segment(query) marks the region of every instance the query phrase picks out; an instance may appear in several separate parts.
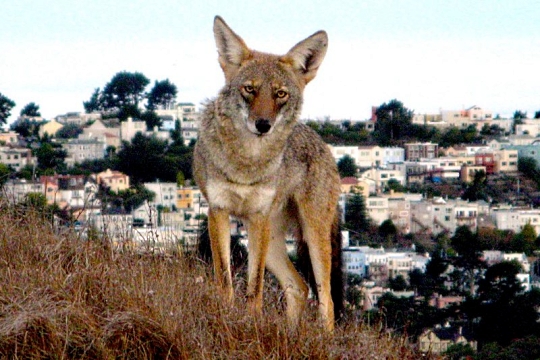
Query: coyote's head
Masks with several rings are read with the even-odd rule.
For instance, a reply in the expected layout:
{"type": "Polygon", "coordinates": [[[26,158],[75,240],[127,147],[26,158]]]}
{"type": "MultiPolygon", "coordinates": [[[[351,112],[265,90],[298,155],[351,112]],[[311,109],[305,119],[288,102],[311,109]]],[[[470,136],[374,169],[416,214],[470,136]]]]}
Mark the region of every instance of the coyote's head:
{"type": "Polygon", "coordinates": [[[235,121],[242,121],[238,125],[246,127],[252,133],[259,136],[267,135],[273,132],[274,128],[284,121],[290,123],[296,121],[301,108],[303,90],[306,84],[314,78],[326,52],[328,41],[326,32],[322,31],[317,32],[294,46],[287,54],[280,56],[263,53],[249,49],[241,38],[231,30],[221,17],[216,16],[214,23],[214,33],[219,56],[219,62],[224,72],[226,80],[226,85],[223,91],[228,101],[233,101],[227,105],[233,111],[227,115],[235,121]]]}

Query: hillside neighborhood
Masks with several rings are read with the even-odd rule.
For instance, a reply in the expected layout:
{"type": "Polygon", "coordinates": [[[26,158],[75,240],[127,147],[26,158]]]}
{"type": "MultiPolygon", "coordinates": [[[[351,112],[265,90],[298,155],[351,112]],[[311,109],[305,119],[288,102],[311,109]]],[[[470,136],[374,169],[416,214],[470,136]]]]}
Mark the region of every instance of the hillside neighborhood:
{"type": "MultiPolygon", "coordinates": [[[[424,294],[433,308],[448,309],[467,300],[465,293],[474,294],[482,290],[482,285],[454,281],[459,266],[448,259],[464,252],[451,245],[464,234],[484,243],[475,249],[483,266],[462,267],[476,279],[484,278],[486,269],[498,263],[509,262],[519,265],[516,275],[523,293],[540,286],[536,239],[540,231],[540,209],[535,208],[540,200],[537,183],[521,171],[520,162],[525,159],[533,164],[540,162],[540,119],[521,118],[503,119],[477,105],[467,109],[442,111],[438,114],[414,114],[409,121],[413,125],[447,134],[451,131],[472,131],[486,136],[477,136],[471,143],[456,143],[449,146],[423,139],[405,138],[401,141],[381,142],[363,141],[353,145],[348,141],[327,144],[339,167],[348,162],[353,165],[350,173],[342,172],[340,205],[343,219],[343,268],[350,278],[348,296],[349,305],[365,312],[377,310],[385,296],[415,299],[424,294]],[[418,274],[433,274],[429,267],[436,260],[445,266],[436,276],[440,284],[422,293],[418,274]],[[365,216],[365,229],[352,226],[356,216],[365,216]],[[361,199],[363,211],[351,214],[355,199],[361,199]],[[489,244],[482,234],[490,234],[495,240],[489,244]],[[361,294],[356,298],[350,294],[355,291],[361,294]]],[[[172,250],[193,251],[199,246],[199,237],[205,226],[208,205],[198,188],[191,180],[190,161],[184,159],[197,139],[200,111],[193,103],[174,103],[154,109],[159,121],[150,128],[147,121],[129,117],[122,119],[103,116],[103,112],[69,113],[47,120],[37,116],[22,115],[11,125],[11,129],[0,133],[0,175],[1,197],[11,204],[36,204],[51,211],[53,222],[58,229],[73,228],[85,239],[101,233],[118,248],[133,247],[141,250],[165,253],[172,250]],[[140,175],[152,171],[150,162],[136,172],[121,171],[116,157],[134,161],[146,154],[123,154],[129,147],[143,141],[156,142],[169,150],[176,145],[175,161],[184,165],[167,178],[140,175]]],[[[471,331],[471,324],[454,318],[455,324],[448,323],[420,329],[416,335],[420,350],[441,353],[457,343],[476,349],[478,339],[471,331]]],[[[305,120],[316,131],[325,126],[340,131],[356,132],[365,139],[377,129],[380,114],[375,106],[368,120],[319,121],[305,120]]],[[[246,232],[241,222],[231,218],[231,233],[245,243],[246,232]]],[[[290,251],[295,253],[291,240],[290,251]]]]}

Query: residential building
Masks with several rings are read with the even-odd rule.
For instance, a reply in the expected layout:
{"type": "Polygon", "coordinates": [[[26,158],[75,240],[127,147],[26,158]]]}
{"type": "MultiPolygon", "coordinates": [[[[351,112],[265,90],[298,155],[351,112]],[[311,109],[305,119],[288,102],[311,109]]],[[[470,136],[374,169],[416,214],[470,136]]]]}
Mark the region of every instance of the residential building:
{"type": "Polygon", "coordinates": [[[389,293],[398,298],[410,298],[414,297],[414,291],[394,291],[388,288],[378,285],[373,286],[364,286],[360,289],[362,294],[362,309],[365,311],[376,309],[380,298],[385,294],[389,293]]]}
{"type": "Polygon", "coordinates": [[[408,143],[404,144],[405,152],[405,160],[412,161],[417,161],[421,159],[432,159],[438,157],[438,144],[430,143],[423,143],[417,142],[415,143],[408,143]]]}
{"type": "Polygon", "coordinates": [[[187,102],[181,102],[168,109],[159,109],[155,111],[161,118],[165,119],[161,128],[165,130],[170,130],[174,129],[176,120],[180,121],[181,130],[185,145],[189,145],[190,142],[196,140],[198,136],[198,131],[201,113],[197,111],[196,107],[193,103],[187,102]]]}
{"type": "Polygon", "coordinates": [[[444,296],[437,294],[433,294],[429,300],[429,305],[434,307],[438,309],[443,309],[447,308],[452,305],[457,305],[461,304],[464,300],[465,298],[462,296],[444,296]]]}
{"type": "Polygon", "coordinates": [[[506,138],[512,146],[520,146],[531,145],[537,142],[538,138],[528,135],[524,134],[526,135],[510,135],[506,138]]]}
{"type": "Polygon", "coordinates": [[[358,146],[358,152],[359,150],[357,161],[357,165],[362,168],[366,168],[377,167],[382,166],[383,160],[383,151],[381,147],[375,145],[373,146],[358,146]]]}
{"type": "Polygon", "coordinates": [[[99,210],[101,203],[97,198],[98,186],[91,178],[87,178],[83,175],[55,175],[51,176],[41,176],[39,180],[43,186],[45,195],[49,204],[56,204],[62,209],[67,209],[71,211],[81,219],[88,217],[91,213],[99,210]]]}
{"type": "Polygon", "coordinates": [[[388,253],[388,260],[387,262],[389,274],[389,278],[394,278],[398,276],[402,276],[405,280],[409,278],[409,273],[413,268],[412,264],[413,264],[412,258],[408,256],[408,254],[400,252],[394,253],[388,253]]]}
{"type": "Polygon", "coordinates": [[[121,145],[120,136],[120,127],[108,127],[100,120],[96,120],[89,126],[84,128],[82,134],[78,137],[86,139],[98,139],[106,143],[106,147],[112,146],[119,150],[121,145]]]}
{"type": "Polygon", "coordinates": [[[495,156],[493,152],[486,152],[480,151],[474,154],[475,160],[475,165],[482,166],[486,167],[486,174],[493,174],[495,171],[495,156]]]}
{"type": "Polygon", "coordinates": [[[472,332],[466,328],[458,327],[441,327],[439,326],[435,328],[426,330],[418,337],[419,349],[422,353],[442,354],[451,346],[459,344],[466,345],[470,345],[473,350],[477,350],[477,341],[473,339],[472,332]]]}
{"type": "Polygon", "coordinates": [[[538,137],[540,134],[540,119],[523,119],[523,123],[521,124],[516,124],[515,129],[515,134],[518,135],[529,135],[533,137],[538,137]]]}
{"type": "Polygon", "coordinates": [[[44,188],[42,184],[38,181],[28,181],[23,179],[21,180],[8,180],[3,186],[0,195],[12,203],[18,203],[26,199],[27,195],[30,193],[37,193],[44,194],[44,188]]]}
{"type": "Polygon", "coordinates": [[[83,161],[101,159],[105,158],[106,142],[96,139],[85,139],[79,138],[77,139],[69,139],[66,143],[62,144],[62,148],[67,152],[67,156],[65,162],[68,166],[72,166],[76,163],[82,163],[83,161]]]}
{"type": "Polygon", "coordinates": [[[26,166],[36,164],[36,158],[32,157],[32,153],[31,149],[25,148],[20,148],[4,146],[0,146],[0,163],[2,163],[9,166],[15,170],[19,171],[26,166]]]}
{"type": "Polygon", "coordinates": [[[489,123],[493,118],[492,111],[486,110],[480,107],[475,105],[467,109],[459,110],[447,110],[441,111],[442,121],[447,123],[451,126],[454,126],[460,128],[466,128],[471,125],[475,125],[479,131],[485,123],[489,123]]]}
{"type": "Polygon", "coordinates": [[[387,167],[389,164],[394,163],[402,163],[405,159],[405,149],[400,147],[384,147],[380,150],[382,150],[382,166],[387,167]]]}
{"type": "Polygon", "coordinates": [[[12,146],[16,146],[18,143],[18,133],[14,131],[10,131],[4,132],[0,131],[0,146],[7,145],[12,146]]]}
{"type": "Polygon", "coordinates": [[[366,208],[367,214],[376,225],[380,225],[383,222],[389,218],[389,213],[388,198],[379,196],[372,197],[368,197],[366,200],[366,208]]]}
{"type": "Polygon", "coordinates": [[[146,122],[141,120],[133,120],[130,116],[127,120],[120,123],[120,140],[123,141],[131,142],[134,137],[138,133],[146,134],[147,129],[146,122]]]}
{"type": "Polygon", "coordinates": [[[133,231],[133,215],[129,214],[92,214],[88,220],[88,225],[92,226],[110,241],[111,241],[113,246],[117,248],[125,248],[126,246],[130,246],[134,236],[133,231]]]}
{"type": "Polygon", "coordinates": [[[387,187],[388,181],[392,179],[405,186],[405,177],[400,171],[389,168],[371,168],[366,170],[360,174],[360,179],[369,179],[375,182],[376,190],[377,193],[384,191],[387,187]]]}
{"type": "Polygon", "coordinates": [[[467,225],[472,231],[476,231],[479,208],[478,203],[464,201],[462,200],[445,200],[441,198],[433,198],[433,199],[418,201],[411,201],[411,232],[416,233],[425,232],[435,234],[446,232],[452,235],[458,226],[467,225]]]}
{"type": "Polygon", "coordinates": [[[524,225],[529,224],[533,226],[537,234],[540,234],[540,210],[534,209],[523,210],[523,209],[504,208],[493,209],[491,213],[496,225],[499,230],[511,230],[517,233],[521,232],[524,225]]]}
{"type": "Polygon", "coordinates": [[[204,202],[204,197],[198,187],[187,186],[177,187],[177,198],[176,207],[179,209],[191,209],[195,208],[195,206],[201,202],[201,197],[204,202]]]}
{"type": "Polygon", "coordinates": [[[518,158],[523,158],[528,157],[532,158],[536,160],[536,162],[540,164],[540,141],[525,145],[507,145],[503,147],[503,150],[513,150],[518,152],[518,158]]]}
{"type": "Polygon", "coordinates": [[[510,172],[518,172],[518,150],[514,149],[502,149],[494,153],[495,157],[494,172],[498,173],[503,172],[505,173],[510,172]]]}
{"type": "Polygon", "coordinates": [[[337,162],[343,158],[343,157],[348,156],[352,158],[355,162],[356,165],[359,166],[359,162],[360,156],[359,147],[357,146],[336,146],[328,144],[328,147],[336,162],[337,162]]]}
{"type": "Polygon", "coordinates": [[[39,136],[42,137],[46,134],[50,137],[54,137],[56,134],[64,125],[63,125],[55,120],[51,120],[51,121],[41,125],[38,132],[39,136]]]}
{"type": "Polygon", "coordinates": [[[116,193],[125,190],[129,189],[130,185],[130,180],[129,176],[119,171],[114,171],[110,169],[106,169],[108,170],[96,174],[96,180],[99,185],[112,191],[116,193]]]}
{"type": "Polygon", "coordinates": [[[155,193],[155,197],[148,205],[157,207],[160,206],[172,210],[176,209],[177,203],[177,187],[176,183],[172,182],[161,182],[157,182],[149,183],[143,183],[144,187],[151,191],[155,193]]]}
{"type": "MultiPolygon", "coordinates": [[[[406,234],[410,233],[411,229],[411,221],[410,200],[405,194],[400,193],[396,194],[390,194],[388,197],[388,217],[398,229],[399,232],[406,234]]],[[[422,195],[418,194],[420,197],[422,195]]]]}
{"type": "Polygon", "coordinates": [[[92,121],[100,120],[102,118],[101,113],[97,112],[92,113],[70,112],[66,114],[56,116],[55,120],[60,123],[64,125],[69,124],[74,124],[79,126],[83,126],[87,124],[92,121]]]}
{"type": "Polygon", "coordinates": [[[486,173],[486,168],[485,166],[473,165],[463,165],[461,169],[460,176],[461,181],[468,183],[472,183],[473,182],[477,172],[482,172],[486,173]]]}

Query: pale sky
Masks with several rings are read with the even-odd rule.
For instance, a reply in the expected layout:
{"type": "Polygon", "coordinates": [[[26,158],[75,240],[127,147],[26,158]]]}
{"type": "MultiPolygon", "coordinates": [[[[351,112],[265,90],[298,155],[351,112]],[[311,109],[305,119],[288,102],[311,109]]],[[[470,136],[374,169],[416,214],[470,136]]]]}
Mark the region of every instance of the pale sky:
{"type": "Polygon", "coordinates": [[[14,120],[24,105],[30,102],[38,103],[43,116],[48,119],[67,112],[84,111],[82,102],[88,100],[96,87],[102,88],[119,71],[141,72],[153,82],[167,78],[179,87],[177,101],[199,103],[214,96],[225,81],[218,64],[212,29],[213,18],[218,13],[253,49],[284,54],[296,43],[320,29],[327,30],[329,37],[329,49],[317,77],[306,89],[302,117],[360,120],[370,117],[371,106],[397,99],[416,113],[436,113],[440,110],[455,110],[477,105],[502,116],[511,116],[515,110],[527,111],[530,118],[540,107],[540,2],[515,0],[464,1],[410,0],[339,1],[335,0],[268,1],[100,0],[19,0],[4,2],[0,8],[0,92],[17,103],[10,120],[14,120]]]}

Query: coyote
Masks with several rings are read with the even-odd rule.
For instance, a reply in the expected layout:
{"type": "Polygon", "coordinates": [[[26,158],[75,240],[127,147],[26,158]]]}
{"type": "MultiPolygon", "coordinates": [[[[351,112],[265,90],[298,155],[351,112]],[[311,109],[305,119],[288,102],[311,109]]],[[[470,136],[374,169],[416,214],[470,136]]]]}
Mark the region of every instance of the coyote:
{"type": "Polygon", "coordinates": [[[248,230],[248,272],[247,297],[251,309],[257,313],[262,310],[262,294],[265,267],[275,275],[284,291],[287,304],[287,318],[293,326],[298,323],[308,296],[308,287],[288,257],[285,240],[287,233],[295,234],[300,258],[309,257],[304,263],[312,275],[308,281],[318,299],[319,311],[328,330],[334,329],[335,312],[341,310],[342,304],[341,242],[337,202],[340,190],[337,166],[327,146],[311,128],[298,122],[305,85],[314,78],[326,52],[328,40],[326,32],[319,31],[299,43],[283,56],[272,55],[248,49],[244,41],[217,15],[214,20],[214,33],[220,65],[227,81],[217,98],[207,103],[202,119],[199,138],[194,151],[194,177],[209,205],[209,231],[215,277],[230,302],[233,297],[230,260],[230,235],[229,216],[233,215],[243,221],[248,230]]]}

